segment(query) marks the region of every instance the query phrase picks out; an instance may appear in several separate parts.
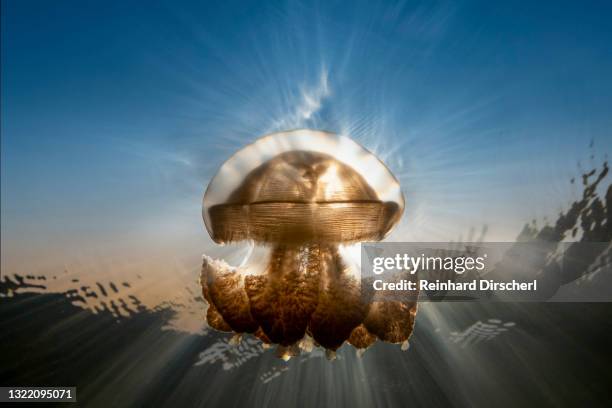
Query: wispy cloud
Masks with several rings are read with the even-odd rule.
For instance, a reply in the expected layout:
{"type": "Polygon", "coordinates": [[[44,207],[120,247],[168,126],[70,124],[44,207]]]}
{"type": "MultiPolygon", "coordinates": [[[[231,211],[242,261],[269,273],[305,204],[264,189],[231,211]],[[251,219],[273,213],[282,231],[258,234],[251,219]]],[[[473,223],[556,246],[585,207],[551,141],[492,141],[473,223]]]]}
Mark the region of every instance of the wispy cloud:
{"type": "Polygon", "coordinates": [[[320,110],[324,99],[329,96],[330,92],[328,81],[328,76],[327,71],[323,70],[321,73],[319,83],[314,89],[302,89],[302,104],[298,106],[297,113],[300,118],[304,120],[310,119],[314,114],[320,110]]]}
{"type": "Polygon", "coordinates": [[[331,94],[328,78],[328,71],[324,68],[322,68],[317,82],[312,86],[303,85],[300,89],[299,93],[295,96],[295,108],[282,117],[274,121],[272,125],[272,130],[282,130],[305,127],[312,125],[323,106],[324,102],[331,94]]]}

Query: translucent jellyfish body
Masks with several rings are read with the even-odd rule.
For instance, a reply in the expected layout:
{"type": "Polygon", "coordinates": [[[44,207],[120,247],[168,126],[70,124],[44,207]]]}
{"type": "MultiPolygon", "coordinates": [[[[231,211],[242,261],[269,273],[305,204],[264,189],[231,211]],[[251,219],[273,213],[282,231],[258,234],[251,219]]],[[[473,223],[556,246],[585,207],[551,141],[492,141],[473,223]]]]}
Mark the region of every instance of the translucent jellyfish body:
{"type": "Polygon", "coordinates": [[[397,179],[378,158],[348,137],[314,130],[296,130],[268,135],[240,150],[224,163],[207,188],[203,202],[203,217],[210,236],[217,243],[251,241],[258,248],[250,259],[238,267],[204,256],[201,280],[203,294],[208,303],[207,320],[210,326],[218,330],[253,334],[266,343],[278,343],[280,355],[287,357],[315,345],[324,347],[332,353],[346,341],[362,350],[379,339],[395,343],[405,343],[412,332],[416,310],[416,302],[378,301],[367,295],[356,264],[345,256],[347,246],[363,241],[381,240],[399,220],[404,208],[404,199],[397,179]]]}

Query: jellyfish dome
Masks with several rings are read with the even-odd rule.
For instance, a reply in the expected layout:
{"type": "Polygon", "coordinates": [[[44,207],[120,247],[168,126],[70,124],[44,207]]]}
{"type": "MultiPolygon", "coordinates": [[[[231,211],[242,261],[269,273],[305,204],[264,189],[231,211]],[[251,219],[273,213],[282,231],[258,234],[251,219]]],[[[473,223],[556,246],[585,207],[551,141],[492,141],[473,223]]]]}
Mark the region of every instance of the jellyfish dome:
{"type": "Polygon", "coordinates": [[[411,334],[416,310],[416,303],[386,302],[371,302],[363,294],[358,270],[342,256],[341,247],[364,241],[382,240],[399,220],[404,208],[404,199],[397,179],[378,158],[348,137],[326,132],[303,129],[267,135],[238,151],[223,164],[208,186],[203,201],[203,216],[206,227],[213,240],[218,243],[249,241],[264,249],[264,256],[237,268],[205,256],[201,278],[203,294],[208,303],[207,320],[210,326],[218,330],[253,334],[266,343],[279,344],[279,354],[284,357],[295,355],[305,343],[322,346],[332,353],[346,341],[359,348],[366,348],[378,338],[397,343],[405,342],[411,334]]]}

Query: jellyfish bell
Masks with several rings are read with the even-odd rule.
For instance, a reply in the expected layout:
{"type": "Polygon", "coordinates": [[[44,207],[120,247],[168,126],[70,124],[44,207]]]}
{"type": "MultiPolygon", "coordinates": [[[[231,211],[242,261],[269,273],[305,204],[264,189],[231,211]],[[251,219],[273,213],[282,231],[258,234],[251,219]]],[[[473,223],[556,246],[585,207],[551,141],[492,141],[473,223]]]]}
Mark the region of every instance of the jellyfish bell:
{"type": "MultiPolygon", "coordinates": [[[[370,305],[362,296],[359,274],[354,265],[343,257],[342,247],[364,241],[382,240],[400,218],[404,208],[404,200],[398,181],[384,164],[375,156],[350,138],[326,132],[303,129],[264,136],[236,153],[223,164],[208,186],[203,201],[203,217],[210,236],[217,243],[253,242],[259,249],[256,262],[249,260],[236,268],[205,256],[201,279],[204,296],[209,304],[207,318],[211,326],[220,330],[254,334],[265,342],[278,344],[286,349],[299,350],[295,345],[309,335],[316,344],[334,351],[353,335],[360,346],[386,336],[386,327],[397,327],[396,322],[382,321],[370,313],[370,305]]],[[[393,341],[406,341],[410,332],[392,336],[393,341]]],[[[414,321],[414,314],[404,313],[403,318],[414,321]]]]}
{"type": "Polygon", "coordinates": [[[291,151],[280,154],[259,166],[246,175],[242,182],[223,203],[216,204],[208,208],[210,227],[213,239],[218,242],[250,240],[261,243],[274,244],[278,243],[302,245],[310,243],[345,243],[382,239],[397,219],[400,206],[395,202],[382,202],[360,174],[347,165],[326,154],[306,151],[291,151]]]}
{"type": "MultiPolygon", "coordinates": [[[[387,224],[369,232],[383,238],[398,220],[404,210],[404,200],[399,183],[387,167],[375,156],[350,138],[327,132],[302,129],[267,135],[238,151],[224,163],[208,185],[203,201],[203,216],[207,230],[215,242],[222,243],[236,240],[224,225],[230,215],[237,215],[238,219],[232,225],[244,220],[244,214],[254,216],[256,223],[258,214],[265,215],[281,207],[280,203],[292,204],[302,210],[318,210],[322,215],[340,213],[345,213],[348,218],[352,215],[352,208],[356,208],[358,213],[370,214],[379,222],[386,220],[387,224]],[[378,211],[384,211],[383,217],[379,217],[378,211]],[[216,214],[222,215],[218,220],[216,214]]],[[[246,222],[232,233],[245,234],[251,225],[246,222]]],[[[306,221],[295,215],[292,219],[298,221],[294,226],[305,225],[306,221]]],[[[255,229],[251,233],[256,234],[261,230],[255,229]]]]}

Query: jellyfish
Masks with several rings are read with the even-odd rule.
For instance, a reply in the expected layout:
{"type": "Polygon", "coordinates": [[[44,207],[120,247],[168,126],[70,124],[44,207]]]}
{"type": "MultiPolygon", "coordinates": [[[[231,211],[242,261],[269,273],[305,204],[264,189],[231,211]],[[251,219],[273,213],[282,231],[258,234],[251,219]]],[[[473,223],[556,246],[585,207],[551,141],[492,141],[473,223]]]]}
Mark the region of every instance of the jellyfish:
{"type": "Polygon", "coordinates": [[[231,266],[223,260],[204,256],[200,280],[203,295],[208,304],[206,318],[209,326],[220,331],[254,335],[267,345],[277,344],[279,356],[285,359],[316,346],[325,348],[330,358],[345,341],[362,351],[378,340],[406,345],[412,332],[417,308],[416,302],[379,299],[373,297],[362,279],[355,259],[347,255],[360,242],[382,240],[397,223],[404,211],[404,199],[397,179],[377,157],[348,137],[321,131],[303,129],[266,135],[238,151],[224,163],[208,185],[203,201],[203,219],[209,235],[218,244],[249,243],[255,248],[249,259],[238,266],[231,266]]]}

